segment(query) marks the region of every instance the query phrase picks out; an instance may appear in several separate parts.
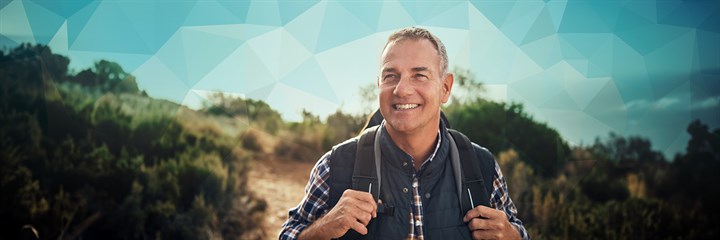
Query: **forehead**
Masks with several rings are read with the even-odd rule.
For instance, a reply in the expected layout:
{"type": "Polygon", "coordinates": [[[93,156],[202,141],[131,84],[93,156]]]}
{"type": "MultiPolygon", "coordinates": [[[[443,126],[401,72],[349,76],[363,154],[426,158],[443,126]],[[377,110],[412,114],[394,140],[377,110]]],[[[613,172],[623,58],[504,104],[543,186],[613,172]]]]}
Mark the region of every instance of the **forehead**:
{"type": "Polygon", "coordinates": [[[382,68],[404,68],[425,67],[429,69],[434,70],[439,67],[440,57],[438,52],[430,41],[426,39],[401,39],[388,43],[382,54],[382,68]]]}

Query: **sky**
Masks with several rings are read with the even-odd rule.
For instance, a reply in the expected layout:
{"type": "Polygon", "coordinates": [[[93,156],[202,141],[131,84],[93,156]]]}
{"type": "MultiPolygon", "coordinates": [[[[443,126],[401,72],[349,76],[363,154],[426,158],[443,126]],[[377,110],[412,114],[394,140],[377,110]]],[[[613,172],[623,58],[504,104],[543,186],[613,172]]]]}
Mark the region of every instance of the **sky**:
{"type": "Polygon", "coordinates": [[[710,0],[688,1],[663,0],[587,1],[363,1],[278,1],[190,0],[182,1],[0,0],[0,47],[9,48],[25,42],[50,45],[54,52],[69,56],[73,70],[79,71],[102,59],[118,62],[126,71],[137,77],[139,87],[155,98],[166,99],[196,108],[206,103],[208,94],[219,92],[266,101],[287,120],[300,121],[302,108],[323,117],[338,110],[357,113],[363,111],[358,88],[374,83],[378,72],[380,53],[386,39],[393,31],[403,27],[418,26],[428,28],[444,42],[448,51],[450,65],[470,70],[487,88],[486,96],[497,101],[520,102],[535,119],[557,129],[570,144],[589,144],[612,131],[625,136],[642,136],[651,139],[654,148],[669,157],[684,150],[690,136],[684,130],[692,120],[699,119],[713,128],[720,127],[720,2],[710,0]]]}

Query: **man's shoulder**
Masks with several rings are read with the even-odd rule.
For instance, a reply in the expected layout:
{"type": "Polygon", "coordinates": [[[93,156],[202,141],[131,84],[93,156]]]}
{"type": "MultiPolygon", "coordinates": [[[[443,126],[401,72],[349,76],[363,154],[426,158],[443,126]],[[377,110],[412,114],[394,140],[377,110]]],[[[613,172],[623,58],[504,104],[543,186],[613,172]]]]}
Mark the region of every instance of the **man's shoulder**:
{"type": "Polygon", "coordinates": [[[350,138],[332,147],[332,152],[339,151],[345,151],[349,149],[349,148],[356,149],[358,141],[359,141],[359,136],[355,136],[357,137],[350,138]]]}
{"type": "Polygon", "coordinates": [[[472,142],[473,149],[478,157],[481,158],[485,158],[494,159],[494,157],[491,151],[484,147],[474,142],[472,142]]]}
{"type": "MultiPolygon", "coordinates": [[[[474,142],[472,142],[468,137],[468,140],[472,146],[476,156],[481,159],[490,159],[494,160],[494,158],[492,152],[486,148],[474,142]]],[[[462,134],[463,137],[467,138],[467,135],[457,130],[453,129],[448,129],[448,131],[454,131],[454,132],[462,134]]]]}
{"type": "Polygon", "coordinates": [[[330,154],[327,159],[331,165],[336,167],[341,166],[352,166],[354,163],[359,137],[353,137],[342,142],[332,147],[330,154]]]}

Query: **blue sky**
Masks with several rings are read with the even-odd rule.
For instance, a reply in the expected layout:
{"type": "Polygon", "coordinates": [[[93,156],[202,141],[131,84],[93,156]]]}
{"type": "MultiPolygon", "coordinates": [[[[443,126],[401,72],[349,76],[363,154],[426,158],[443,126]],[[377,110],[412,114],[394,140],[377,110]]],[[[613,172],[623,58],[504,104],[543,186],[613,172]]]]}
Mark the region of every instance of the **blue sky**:
{"type": "Polygon", "coordinates": [[[373,83],[377,74],[380,51],[386,38],[393,30],[408,26],[424,26],[438,35],[447,45],[451,65],[469,69],[488,87],[487,96],[495,100],[521,102],[535,118],[555,128],[572,144],[587,143],[612,131],[625,135],[638,135],[650,138],[654,147],[669,156],[685,148],[688,138],[685,128],[691,120],[700,119],[714,128],[720,127],[720,6],[717,1],[632,0],[624,1],[332,1],[90,1],[0,0],[0,46],[11,47],[23,42],[49,44],[55,52],[69,56],[74,70],[84,69],[101,59],[118,62],[138,79],[138,84],[153,97],[166,99],[192,106],[201,106],[208,93],[219,92],[265,100],[288,120],[298,120],[303,107],[323,117],[339,109],[350,112],[362,111],[357,88],[373,83]]]}

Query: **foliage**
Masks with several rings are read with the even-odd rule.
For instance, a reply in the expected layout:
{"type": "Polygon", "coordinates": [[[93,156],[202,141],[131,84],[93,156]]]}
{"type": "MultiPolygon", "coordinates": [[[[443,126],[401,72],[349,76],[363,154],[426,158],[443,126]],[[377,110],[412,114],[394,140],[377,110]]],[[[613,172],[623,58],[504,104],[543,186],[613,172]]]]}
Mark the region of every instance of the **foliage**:
{"type": "Polygon", "coordinates": [[[518,208],[520,217],[534,239],[715,239],[720,233],[716,228],[720,219],[710,213],[719,211],[720,188],[711,184],[720,180],[720,175],[714,173],[720,166],[720,128],[712,131],[704,124],[698,121],[691,122],[687,130],[691,137],[686,154],[679,154],[670,163],[660,152],[653,150],[650,140],[637,136],[622,136],[613,132],[602,138],[597,138],[592,145],[570,147],[564,142],[557,132],[546,125],[535,121],[525,112],[521,104],[500,103],[482,99],[482,84],[475,82],[471,73],[462,69],[455,69],[456,85],[463,98],[456,98],[444,110],[453,127],[468,135],[473,141],[494,151],[508,185],[510,194],[518,208]]]}
{"type": "MultiPolygon", "coordinates": [[[[263,101],[233,97],[219,93],[211,96],[211,103],[199,111],[193,111],[169,102],[152,99],[138,89],[134,78],[115,63],[102,61],[76,74],[68,72],[68,58],[53,53],[45,46],[24,44],[7,52],[0,51],[0,202],[0,238],[16,239],[26,224],[39,231],[41,238],[135,239],[140,238],[202,239],[211,238],[258,239],[268,237],[258,230],[267,204],[246,189],[248,162],[260,155],[295,161],[315,161],[333,146],[358,134],[365,121],[365,117],[337,111],[323,120],[310,112],[303,111],[303,122],[283,122],[279,114],[263,101]]],[[[452,126],[495,153],[521,218],[534,239],[714,239],[720,237],[720,218],[710,213],[719,211],[720,189],[713,184],[720,179],[720,129],[712,130],[700,121],[693,121],[687,128],[690,138],[686,151],[669,160],[653,148],[648,138],[610,133],[587,146],[569,146],[554,129],[533,119],[520,104],[494,102],[482,98],[483,85],[476,81],[469,70],[455,69],[457,86],[462,98],[455,98],[444,110],[452,126]]],[[[373,97],[373,85],[362,89],[364,96],[373,97]]]]}
{"type": "Polygon", "coordinates": [[[454,75],[454,83],[455,87],[453,89],[451,99],[451,104],[456,105],[473,102],[477,101],[481,99],[486,90],[484,86],[480,81],[476,81],[474,74],[468,69],[461,68],[457,67],[453,67],[452,72],[454,75]]]}
{"type": "Polygon", "coordinates": [[[70,77],[68,80],[86,88],[96,89],[102,92],[125,93],[138,94],[139,90],[136,82],[135,77],[125,72],[119,64],[104,60],[100,60],[94,64],[94,68],[84,70],[75,75],[70,77]]]}
{"type": "Polygon", "coordinates": [[[717,204],[720,200],[720,187],[713,183],[720,182],[720,175],[716,173],[720,166],[720,128],[711,131],[706,125],[697,120],[689,124],[687,131],[690,137],[685,155],[677,155],[671,164],[667,175],[658,191],[658,196],[668,200],[672,203],[681,206],[687,206],[701,213],[708,214],[706,218],[702,218],[695,222],[697,229],[708,230],[707,236],[719,236],[720,232],[714,226],[720,225],[720,218],[711,213],[718,212],[720,208],[717,204]]]}
{"type": "Polygon", "coordinates": [[[545,124],[536,122],[523,109],[522,104],[506,104],[479,99],[470,103],[452,105],[444,110],[452,127],[466,134],[472,141],[495,151],[502,151],[508,149],[515,149],[530,166],[540,175],[544,177],[554,176],[568,159],[569,147],[556,131],[545,124]]]}
{"type": "Polygon", "coordinates": [[[52,53],[46,46],[24,44],[6,53],[0,51],[0,124],[0,202],[1,206],[0,239],[16,239],[26,223],[37,230],[41,238],[135,239],[140,238],[262,238],[257,230],[266,205],[245,188],[249,153],[234,147],[234,137],[193,130],[182,122],[169,114],[150,114],[153,118],[128,110],[145,106],[126,106],[119,98],[137,98],[149,103],[154,101],[138,91],[134,78],[115,63],[100,60],[93,68],[74,74],[68,72],[69,59],[52,53]]]}
{"type": "Polygon", "coordinates": [[[258,127],[263,128],[273,134],[277,132],[282,127],[283,123],[280,114],[263,101],[250,99],[246,99],[229,96],[221,92],[210,95],[209,97],[211,104],[205,106],[201,111],[213,115],[217,115],[243,118],[258,127]]]}
{"type": "Polygon", "coordinates": [[[305,161],[314,162],[335,145],[357,135],[364,124],[365,120],[362,116],[348,114],[338,111],[328,116],[325,122],[320,121],[319,117],[307,111],[303,111],[303,121],[299,123],[290,123],[286,132],[280,133],[279,142],[275,149],[275,153],[278,157],[295,161],[305,161]]]}
{"type": "Polygon", "coordinates": [[[359,89],[360,100],[363,107],[363,115],[369,115],[373,113],[378,107],[378,98],[379,92],[378,88],[377,83],[374,82],[369,84],[361,86],[359,89]]]}
{"type": "MultiPolygon", "coordinates": [[[[511,194],[520,211],[520,216],[533,237],[544,239],[714,239],[720,234],[715,228],[720,218],[708,213],[716,211],[717,187],[692,181],[715,182],[718,177],[689,164],[683,169],[681,159],[686,159],[694,153],[680,154],[674,162],[667,162],[662,155],[646,144],[632,144],[632,142],[649,142],[644,138],[633,136],[627,138],[611,133],[605,140],[597,139],[593,145],[575,147],[572,151],[571,160],[554,178],[543,178],[532,175],[532,170],[525,169],[523,162],[512,149],[500,153],[498,159],[510,187],[511,194]],[[526,183],[516,184],[522,181],[530,181],[532,186],[528,189],[526,183]],[[616,160],[617,155],[624,157],[616,160]]],[[[688,149],[693,149],[698,146],[710,146],[720,138],[707,131],[707,126],[697,121],[690,124],[689,131],[700,129],[691,139],[688,149]]],[[[711,153],[712,147],[702,148],[706,158],[696,158],[688,161],[704,161],[708,163],[717,160],[717,152],[711,153]]]]}

